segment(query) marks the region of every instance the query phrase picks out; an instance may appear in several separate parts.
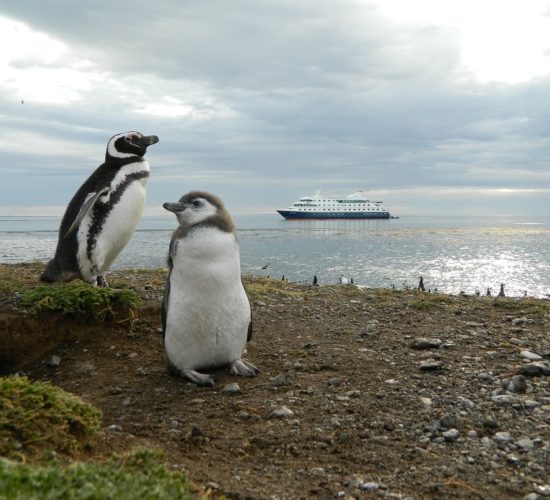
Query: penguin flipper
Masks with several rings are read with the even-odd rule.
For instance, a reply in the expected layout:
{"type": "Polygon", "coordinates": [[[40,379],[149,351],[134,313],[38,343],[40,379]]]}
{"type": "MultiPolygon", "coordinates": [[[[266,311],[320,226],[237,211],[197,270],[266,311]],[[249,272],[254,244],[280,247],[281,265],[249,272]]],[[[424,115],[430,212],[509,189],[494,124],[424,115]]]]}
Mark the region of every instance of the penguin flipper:
{"type": "Polygon", "coordinates": [[[78,227],[80,223],[83,219],[90,211],[93,207],[97,200],[103,195],[108,193],[110,189],[109,187],[105,187],[105,188],[99,191],[87,194],[87,197],[82,205],[78,214],[73,222],[65,234],[64,237],[65,239],[74,229],[78,227]]]}

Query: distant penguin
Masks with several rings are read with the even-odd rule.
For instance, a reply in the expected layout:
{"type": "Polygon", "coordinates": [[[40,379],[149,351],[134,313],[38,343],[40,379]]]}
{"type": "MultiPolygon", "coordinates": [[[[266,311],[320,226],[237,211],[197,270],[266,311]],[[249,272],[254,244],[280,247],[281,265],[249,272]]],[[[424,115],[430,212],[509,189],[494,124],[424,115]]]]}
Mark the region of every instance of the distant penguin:
{"type": "Polygon", "coordinates": [[[259,370],[241,357],[244,349],[252,334],[251,311],[250,304],[242,283],[238,242],[236,238],[234,225],[221,200],[210,193],[196,191],[186,194],[176,203],[164,203],[164,208],[176,215],[179,226],[174,232],[170,243],[168,261],[168,274],[162,311],[164,343],[170,373],[184,377],[199,385],[214,385],[213,377],[196,371],[228,365],[232,374],[244,376],[255,376],[259,370]]]}
{"type": "Polygon", "coordinates": [[[317,286],[318,284],[318,279],[316,275],[314,275],[313,281],[313,285],[317,286]]]}
{"type": "Polygon", "coordinates": [[[131,238],[141,217],[145,199],[145,185],[149,175],[149,163],[142,157],[146,154],[147,147],[158,142],[158,136],[145,136],[138,132],[133,131],[115,135],[108,141],[104,163],[95,170],[74,195],[65,212],[60,227],[57,247],[54,258],[49,262],[40,280],[48,282],[67,281],[78,277],[93,285],[108,286],[104,276],[113,262],[131,238]]]}
{"type": "Polygon", "coordinates": [[[425,291],[425,286],[423,281],[423,277],[421,275],[419,278],[419,282],[418,289],[421,291],[425,291]]]}
{"type": "Polygon", "coordinates": [[[498,294],[498,297],[505,297],[504,286],[506,285],[502,284],[500,286],[500,290],[498,294]]]}
{"type": "Polygon", "coordinates": [[[340,284],[344,285],[348,285],[349,284],[349,280],[343,275],[341,275],[340,278],[340,284]]]}

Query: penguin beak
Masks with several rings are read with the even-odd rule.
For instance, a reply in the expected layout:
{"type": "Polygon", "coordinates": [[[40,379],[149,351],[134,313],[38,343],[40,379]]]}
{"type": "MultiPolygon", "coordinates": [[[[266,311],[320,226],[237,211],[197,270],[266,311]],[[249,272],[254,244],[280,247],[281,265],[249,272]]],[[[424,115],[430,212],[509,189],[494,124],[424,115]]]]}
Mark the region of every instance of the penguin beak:
{"type": "Polygon", "coordinates": [[[158,137],[154,135],[149,135],[151,136],[147,136],[137,137],[131,141],[133,142],[132,143],[138,146],[143,147],[145,148],[158,142],[159,142],[159,138],[158,137]]]}
{"type": "Polygon", "coordinates": [[[186,207],[186,205],[178,202],[167,202],[163,204],[163,208],[171,212],[176,213],[184,211],[186,207]]]}

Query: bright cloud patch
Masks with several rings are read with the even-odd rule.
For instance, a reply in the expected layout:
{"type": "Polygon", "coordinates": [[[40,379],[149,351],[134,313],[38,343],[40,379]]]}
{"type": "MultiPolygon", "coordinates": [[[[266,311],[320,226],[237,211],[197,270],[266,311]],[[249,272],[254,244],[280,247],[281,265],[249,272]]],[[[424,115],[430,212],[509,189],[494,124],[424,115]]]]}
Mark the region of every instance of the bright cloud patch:
{"type": "Polygon", "coordinates": [[[81,99],[84,92],[89,91],[92,87],[93,82],[100,78],[99,74],[94,74],[92,64],[88,62],[75,60],[70,57],[68,46],[42,33],[35,32],[22,23],[0,17],[0,43],[9,50],[0,51],[0,86],[8,89],[15,94],[14,98],[45,103],[70,103],[81,99]]]}

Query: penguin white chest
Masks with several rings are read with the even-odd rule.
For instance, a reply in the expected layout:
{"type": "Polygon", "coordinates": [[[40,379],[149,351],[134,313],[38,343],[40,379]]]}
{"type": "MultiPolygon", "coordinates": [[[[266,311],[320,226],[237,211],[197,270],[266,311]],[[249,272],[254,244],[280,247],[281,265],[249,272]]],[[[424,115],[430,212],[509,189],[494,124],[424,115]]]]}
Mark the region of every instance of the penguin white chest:
{"type": "Polygon", "coordinates": [[[133,181],[126,188],[118,202],[114,205],[105,221],[104,225],[101,232],[98,236],[96,246],[96,252],[104,258],[96,259],[103,262],[100,268],[100,274],[108,269],[112,263],[129,241],[136,229],[142,214],[146,195],[145,186],[139,181],[133,181]]]}
{"type": "Polygon", "coordinates": [[[172,257],[173,265],[170,276],[170,290],[166,306],[166,314],[165,349],[170,362],[180,370],[197,369],[220,366],[240,358],[246,343],[250,316],[250,306],[241,279],[238,243],[233,233],[227,233],[212,226],[194,230],[186,237],[177,240],[172,248],[172,257]]]}
{"type": "Polygon", "coordinates": [[[126,245],[135,231],[140,220],[145,202],[146,192],[145,186],[149,167],[147,162],[143,161],[138,163],[126,165],[119,171],[111,182],[109,192],[99,198],[98,202],[107,205],[111,205],[102,224],[98,227],[94,225],[93,212],[85,216],[78,230],[78,259],[80,268],[84,278],[91,281],[96,275],[103,275],[126,245]],[[146,174],[133,180],[131,176],[137,174],[146,174]]]}

